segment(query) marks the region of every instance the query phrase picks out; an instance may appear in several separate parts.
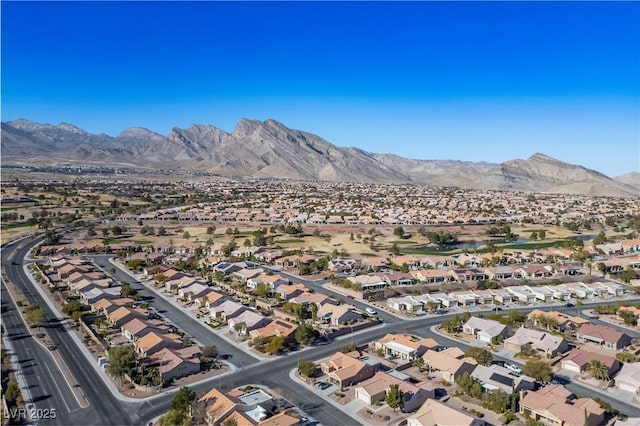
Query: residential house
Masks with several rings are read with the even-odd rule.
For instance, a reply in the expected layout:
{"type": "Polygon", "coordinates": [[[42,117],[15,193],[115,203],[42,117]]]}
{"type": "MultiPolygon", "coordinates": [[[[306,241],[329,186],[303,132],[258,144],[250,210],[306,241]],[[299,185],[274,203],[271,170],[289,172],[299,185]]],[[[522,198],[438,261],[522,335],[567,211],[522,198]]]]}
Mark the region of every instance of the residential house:
{"type": "Polygon", "coordinates": [[[536,391],[527,390],[520,393],[520,414],[530,417],[534,420],[547,425],[568,426],[599,425],[604,423],[605,417],[605,410],[594,400],[590,398],[577,398],[569,391],[561,385],[548,385],[536,391]]]}
{"type": "Polygon", "coordinates": [[[135,300],[128,298],[122,298],[114,299],[102,298],[91,304],[91,311],[101,315],[107,315],[112,312],[124,306],[128,307],[132,306],[135,302],[135,300]]]}
{"type": "Polygon", "coordinates": [[[131,341],[135,341],[151,332],[155,332],[159,334],[165,334],[169,333],[169,327],[160,320],[144,320],[139,318],[135,318],[121,326],[121,334],[131,341]]]}
{"type": "Polygon", "coordinates": [[[229,299],[225,299],[223,302],[215,305],[209,308],[210,314],[213,318],[220,319],[223,321],[227,321],[239,315],[243,312],[247,310],[248,308],[241,304],[229,299]]]}
{"type": "Polygon", "coordinates": [[[383,289],[388,286],[387,282],[379,276],[375,274],[370,274],[366,275],[360,275],[353,277],[348,277],[347,279],[355,284],[359,284],[362,292],[375,291],[383,289]]]}
{"type": "Polygon", "coordinates": [[[527,314],[527,319],[533,321],[534,325],[538,327],[542,327],[545,326],[550,329],[556,329],[561,332],[563,332],[567,329],[574,331],[584,324],[588,324],[589,320],[579,317],[570,316],[561,312],[553,311],[544,311],[536,309],[527,314]]]}
{"type": "Polygon", "coordinates": [[[150,358],[152,365],[157,367],[161,378],[164,380],[170,380],[200,372],[200,359],[196,357],[183,357],[177,350],[166,347],[154,353],[150,358]]]}
{"type": "Polygon", "coordinates": [[[490,343],[500,336],[506,336],[507,329],[505,325],[493,320],[489,320],[477,317],[471,317],[463,326],[463,333],[472,335],[481,341],[490,343]]]}
{"type": "MultiPolygon", "coordinates": [[[[241,402],[235,397],[226,394],[213,387],[212,389],[200,398],[197,402],[206,404],[205,419],[208,426],[219,426],[233,413],[241,402]]],[[[242,424],[248,424],[247,419],[242,424]]],[[[240,425],[241,424],[236,422],[236,424],[240,425]]]]}
{"type": "Polygon", "coordinates": [[[390,308],[399,312],[404,312],[402,311],[417,313],[423,311],[423,303],[414,299],[412,296],[402,296],[404,297],[390,298],[387,299],[387,306],[390,308]]]}
{"type": "Polygon", "coordinates": [[[255,277],[248,279],[246,283],[249,289],[255,289],[259,285],[266,285],[272,290],[276,289],[279,285],[285,285],[289,284],[289,280],[285,278],[278,274],[271,275],[263,273],[255,277]]]}
{"type": "Polygon", "coordinates": [[[484,268],[483,271],[487,277],[491,280],[502,280],[509,279],[513,277],[513,273],[512,269],[506,266],[496,266],[492,267],[484,268]]]}
{"type": "Polygon", "coordinates": [[[458,299],[445,293],[433,293],[429,295],[440,302],[441,306],[448,308],[450,308],[458,306],[458,299]]]}
{"type": "Polygon", "coordinates": [[[510,303],[514,300],[514,297],[512,293],[507,290],[503,289],[490,289],[489,291],[492,295],[495,303],[505,304],[510,303]]]}
{"type": "Polygon", "coordinates": [[[385,357],[392,357],[402,361],[411,361],[422,356],[427,350],[436,348],[439,344],[433,339],[429,338],[423,339],[419,339],[413,336],[404,334],[388,334],[374,343],[375,350],[383,350],[385,357]]]}
{"type": "Polygon", "coordinates": [[[546,269],[544,265],[527,265],[529,266],[524,266],[517,269],[515,273],[519,273],[522,278],[533,280],[538,279],[546,278],[551,276],[551,272],[547,269],[546,269]]]}
{"type": "Polygon", "coordinates": [[[148,319],[148,311],[140,309],[129,308],[125,306],[122,306],[107,315],[107,320],[110,326],[114,327],[119,329],[121,326],[135,318],[144,319],[148,319]]]}
{"type": "Polygon", "coordinates": [[[443,379],[450,383],[454,383],[456,379],[463,375],[466,371],[470,373],[477,367],[477,363],[474,358],[466,357],[463,351],[457,347],[453,347],[440,351],[428,349],[422,357],[425,361],[425,365],[431,370],[440,372],[443,379]]]}
{"type": "Polygon", "coordinates": [[[234,317],[227,320],[230,330],[234,330],[239,335],[247,335],[251,331],[263,327],[271,321],[270,319],[258,313],[251,310],[246,310],[234,317]]]}
{"type": "Polygon", "coordinates": [[[470,375],[479,382],[483,388],[489,391],[501,390],[508,394],[522,390],[533,390],[535,387],[535,379],[525,375],[516,376],[512,375],[510,370],[502,366],[493,364],[488,366],[478,365],[470,375]]]}
{"type": "Polygon", "coordinates": [[[537,296],[531,292],[527,286],[510,286],[505,288],[508,291],[512,294],[514,300],[522,303],[527,304],[534,302],[537,296]]]}
{"type": "Polygon", "coordinates": [[[319,365],[323,373],[328,376],[328,381],[341,387],[341,388],[355,384],[370,378],[374,375],[374,368],[362,361],[347,354],[339,352],[319,365]]]}
{"type": "Polygon", "coordinates": [[[533,350],[541,353],[550,358],[569,350],[568,342],[563,338],[547,333],[536,330],[520,327],[514,335],[504,340],[504,348],[518,353],[528,350],[533,350]]]}
{"type": "Polygon", "coordinates": [[[206,283],[195,282],[187,286],[180,288],[178,291],[178,297],[185,300],[190,302],[196,300],[200,298],[212,290],[210,288],[206,283]]]}
{"type": "Polygon", "coordinates": [[[300,418],[292,416],[285,411],[283,411],[270,417],[258,423],[258,426],[295,426],[301,424],[300,418]]]}
{"type": "Polygon", "coordinates": [[[343,304],[339,305],[326,304],[318,308],[317,317],[335,326],[342,325],[360,320],[362,319],[362,315],[354,310],[352,306],[343,304]]]}
{"type": "Polygon", "coordinates": [[[599,361],[607,367],[609,377],[612,377],[620,368],[620,363],[616,358],[576,348],[572,350],[569,354],[562,359],[560,367],[577,373],[582,373],[586,371],[589,363],[595,360],[599,361]]]}
{"type": "Polygon", "coordinates": [[[120,293],[121,287],[101,288],[95,287],[89,290],[83,291],[80,293],[80,297],[83,303],[89,305],[101,299],[116,299],[121,298],[120,293]]]}
{"type": "Polygon", "coordinates": [[[434,398],[434,389],[425,387],[401,380],[385,372],[379,371],[372,377],[360,383],[355,389],[355,398],[364,402],[370,406],[383,401],[392,384],[397,385],[403,395],[403,402],[401,406],[403,412],[411,412],[417,409],[429,398],[434,398]]]}
{"type": "Polygon", "coordinates": [[[431,426],[435,425],[450,426],[482,426],[486,423],[484,421],[464,412],[458,410],[434,399],[427,399],[416,413],[407,418],[407,426],[431,426]]]}
{"type": "Polygon", "coordinates": [[[426,269],[421,269],[419,270],[413,270],[408,272],[412,277],[422,283],[427,284],[433,284],[442,283],[454,278],[448,274],[446,270],[426,269]]]}
{"type": "Polygon", "coordinates": [[[262,274],[263,270],[260,268],[244,268],[239,270],[232,273],[233,276],[237,277],[244,283],[245,283],[250,279],[255,278],[262,274]]]}
{"type": "Polygon", "coordinates": [[[146,357],[154,354],[164,348],[178,349],[183,347],[182,342],[179,335],[171,333],[159,333],[154,331],[150,331],[145,336],[133,342],[136,352],[141,356],[146,357]]]}
{"type": "Polygon", "coordinates": [[[288,341],[293,341],[298,326],[294,323],[283,319],[277,318],[269,323],[259,328],[253,329],[249,333],[252,339],[259,338],[267,338],[275,336],[284,337],[288,341]]]}
{"type": "Polygon", "coordinates": [[[415,284],[416,280],[410,273],[406,272],[407,273],[399,272],[392,272],[394,273],[382,274],[380,275],[383,280],[389,284],[389,286],[394,286],[411,285],[415,284]]]}
{"type": "Polygon", "coordinates": [[[286,300],[287,301],[301,295],[305,292],[306,288],[303,284],[297,283],[299,284],[294,284],[290,285],[286,284],[279,285],[273,292],[282,300],[286,300]]]}
{"type": "Polygon", "coordinates": [[[580,343],[593,343],[614,350],[618,350],[628,346],[631,342],[631,337],[625,333],[609,326],[598,324],[584,324],[577,330],[577,338],[580,343]]]}
{"type": "Polygon", "coordinates": [[[616,387],[622,390],[630,392],[634,394],[640,394],[640,362],[636,362],[632,363],[625,363],[615,377],[615,383],[616,387]]]}

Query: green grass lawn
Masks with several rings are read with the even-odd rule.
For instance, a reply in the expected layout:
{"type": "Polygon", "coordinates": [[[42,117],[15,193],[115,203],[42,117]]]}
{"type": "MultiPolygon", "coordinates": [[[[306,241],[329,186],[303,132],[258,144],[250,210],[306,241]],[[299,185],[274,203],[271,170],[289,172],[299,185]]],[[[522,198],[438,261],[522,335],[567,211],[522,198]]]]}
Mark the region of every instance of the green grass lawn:
{"type": "Polygon", "coordinates": [[[414,241],[402,240],[395,240],[390,242],[392,243],[390,244],[407,245],[416,244],[418,243],[414,241]]]}
{"type": "Polygon", "coordinates": [[[283,240],[276,240],[275,243],[278,244],[280,243],[285,244],[299,243],[304,242],[304,239],[285,239],[283,240]]]}

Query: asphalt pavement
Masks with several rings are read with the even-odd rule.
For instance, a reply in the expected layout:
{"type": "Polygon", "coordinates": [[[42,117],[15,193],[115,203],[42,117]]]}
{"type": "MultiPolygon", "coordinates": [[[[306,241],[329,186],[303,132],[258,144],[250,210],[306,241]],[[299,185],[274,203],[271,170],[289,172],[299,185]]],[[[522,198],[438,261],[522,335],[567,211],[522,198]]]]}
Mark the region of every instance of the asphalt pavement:
{"type": "MultiPolygon", "coordinates": [[[[31,280],[26,276],[21,263],[36,242],[26,243],[15,246],[4,247],[2,264],[9,279],[23,292],[28,303],[40,305],[45,313],[45,325],[48,335],[60,354],[90,404],[89,408],[78,410],[65,415],[60,406],[58,418],[62,424],[69,425],[80,424],[103,425],[128,425],[132,424],[122,405],[114,396],[77,345],[66,326],[57,313],[52,310],[35,288],[31,280]],[[5,250],[10,251],[16,250],[12,261],[5,260],[5,250]]],[[[64,384],[63,379],[59,384],[64,384]]]]}
{"type": "MultiPolygon", "coordinates": [[[[445,345],[467,347],[461,343],[435,334],[430,327],[439,324],[452,315],[428,316],[410,321],[404,321],[398,317],[381,312],[380,317],[387,322],[380,326],[358,332],[324,346],[315,347],[276,358],[269,361],[263,361],[243,352],[167,301],[160,297],[116,267],[115,279],[129,282],[160,311],[175,324],[203,344],[216,346],[222,354],[232,354],[231,362],[239,368],[235,372],[190,386],[200,395],[215,386],[225,390],[251,383],[270,387],[325,425],[354,425],[354,420],[288,377],[288,372],[303,360],[317,360],[330,356],[348,343],[364,344],[380,338],[388,333],[410,333],[433,338],[445,345]]],[[[3,260],[9,278],[26,291],[29,300],[42,305],[51,324],[49,329],[52,341],[58,346],[72,373],[92,404],[90,408],[79,410],[67,417],[69,421],[64,424],[142,424],[166,412],[174,395],[168,393],[140,402],[126,402],[115,398],[70,336],[66,328],[57,322],[56,314],[49,309],[24,273],[22,267],[3,260]]],[[[315,282],[290,276],[294,281],[303,283],[316,291],[342,298],[341,294],[327,289],[315,282]]],[[[622,405],[598,393],[593,397],[599,397],[629,415],[640,415],[640,408],[622,405]]],[[[576,383],[568,383],[567,388],[584,396],[590,396],[591,389],[576,383]]],[[[517,308],[525,313],[535,309],[569,311],[564,307],[537,307],[517,308]]],[[[98,258],[97,263],[107,271],[113,267],[105,256],[98,258]]],[[[17,250],[13,260],[24,258],[32,244],[17,250]]],[[[353,305],[364,310],[369,305],[356,300],[349,300],[353,305]]],[[[585,310],[593,304],[585,304],[585,310]]]]}
{"type": "Polygon", "coordinates": [[[30,329],[24,322],[17,307],[10,295],[3,279],[2,281],[0,298],[2,302],[2,323],[5,329],[6,338],[10,341],[18,368],[21,372],[28,392],[23,397],[28,406],[36,409],[35,413],[43,414],[39,424],[56,425],[65,425],[70,415],[81,408],[70,387],[51,355],[36,339],[31,333],[45,332],[44,330],[30,329]]]}
{"type": "Polygon", "coordinates": [[[115,270],[112,276],[120,282],[129,282],[132,288],[136,289],[143,300],[148,302],[163,316],[170,320],[175,326],[188,334],[203,345],[216,347],[220,355],[224,356],[226,360],[239,368],[256,363],[258,359],[245,352],[239,350],[236,346],[217,335],[209,328],[196,320],[180,309],[172,303],[157,295],[145,285],[134,279],[118,265],[114,265],[109,262],[109,258],[113,258],[114,256],[103,255],[105,256],[92,256],[96,265],[97,265],[105,271],[115,270]]]}

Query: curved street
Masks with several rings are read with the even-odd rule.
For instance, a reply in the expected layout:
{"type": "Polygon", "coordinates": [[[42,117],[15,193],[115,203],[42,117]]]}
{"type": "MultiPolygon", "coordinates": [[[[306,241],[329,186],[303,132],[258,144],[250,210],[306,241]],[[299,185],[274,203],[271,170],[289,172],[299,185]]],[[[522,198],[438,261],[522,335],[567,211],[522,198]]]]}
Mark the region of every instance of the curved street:
{"type": "MultiPolygon", "coordinates": [[[[404,320],[392,315],[381,313],[381,317],[385,322],[381,325],[355,333],[321,347],[312,347],[267,361],[260,360],[240,350],[182,311],[137,282],[130,283],[132,278],[116,267],[115,278],[127,281],[140,290],[143,297],[149,297],[152,304],[179,327],[191,335],[202,344],[218,346],[221,354],[231,354],[230,362],[237,367],[236,371],[223,376],[210,379],[190,386],[199,394],[207,391],[215,386],[226,389],[252,383],[269,387],[325,425],[354,424],[353,419],[310,390],[289,378],[289,373],[301,360],[317,360],[330,356],[351,340],[357,344],[364,344],[380,338],[389,333],[411,333],[424,337],[432,337],[443,345],[467,347],[467,345],[436,333],[430,329],[452,315],[428,316],[415,320],[404,320]]],[[[64,405],[69,403],[69,397],[48,399],[47,403],[57,408],[60,415],[54,424],[94,424],[117,425],[142,424],[166,412],[173,397],[170,392],[141,401],[137,401],[112,394],[111,387],[106,385],[87,357],[64,326],[64,320],[60,314],[51,310],[34,283],[26,274],[22,265],[28,253],[41,239],[9,245],[3,248],[2,265],[9,279],[24,292],[28,302],[42,305],[46,314],[47,331],[91,405],[85,409],[65,410],[64,405]]],[[[580,395],[601,398],[623,413],[632,416],[640,416],[640,408],[611,398],[606,393],[598,392],[579,383],[571,382],[566,385],[569,390],[580,395]]],[[[554,307],[535,307],[544,310],[553,309],[577,315],[576,308],[554,307]]],[[[103,268],[109,269],[111,265],[106,257],[96,262],[103,268]]],[[[310,287],[317,291],[330,294],[324,287],[311,282],[310,287]]],[[[362,310],[368,305],[358,301],[349,301],[362,310]]],[[[32,376],[27,376],[28,386],[36,385],[32,376]]],[[[517,308],[523,312],[529,312],[535,308],[517,308]]],[[[584,308],[603,303],[585,304],[584,308]]],[[[22,334],[8,337],[14,340],[22,334]]],[[[300,281],[299,277],[291,276],[296,281],[300,281]]],[[[637,338],[640,333],[631,332],[637,338]]],[[[9,302],[3,297],[3,304],[9,302]]],[[[16,308],[12,305],[6,309],[16,308]]]]}

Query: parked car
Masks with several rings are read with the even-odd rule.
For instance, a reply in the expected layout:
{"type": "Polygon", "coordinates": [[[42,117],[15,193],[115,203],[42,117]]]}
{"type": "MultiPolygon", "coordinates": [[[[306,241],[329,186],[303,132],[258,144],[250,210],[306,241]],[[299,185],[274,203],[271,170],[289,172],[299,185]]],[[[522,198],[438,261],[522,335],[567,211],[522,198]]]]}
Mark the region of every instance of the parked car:
{"type": "Polygon", "coordinates": [[[504,367],[513,372],[518,374],[522,374],[522,369],[518,366],[514,364],[510,363],[506,363],[505,362],[504,367]]]}
{"type": "Polygon", "coordinates": [[[320,382],[316,385],[320,390],[324,390],[331,386],[329,383],[324,382],[320,382]]]}
{"type": "Polygon", "coordinates": [[[569,302],[570,303],[566,303],[565,306],[566,307],[574,307],[574,304],[569,302]]]}
{"type": "Polygon", "coordinates": [[[371,308],[369,307],[368,306],[365,310],[367,314],[371,315],[375,315],[377,312],[371,308]]]}

